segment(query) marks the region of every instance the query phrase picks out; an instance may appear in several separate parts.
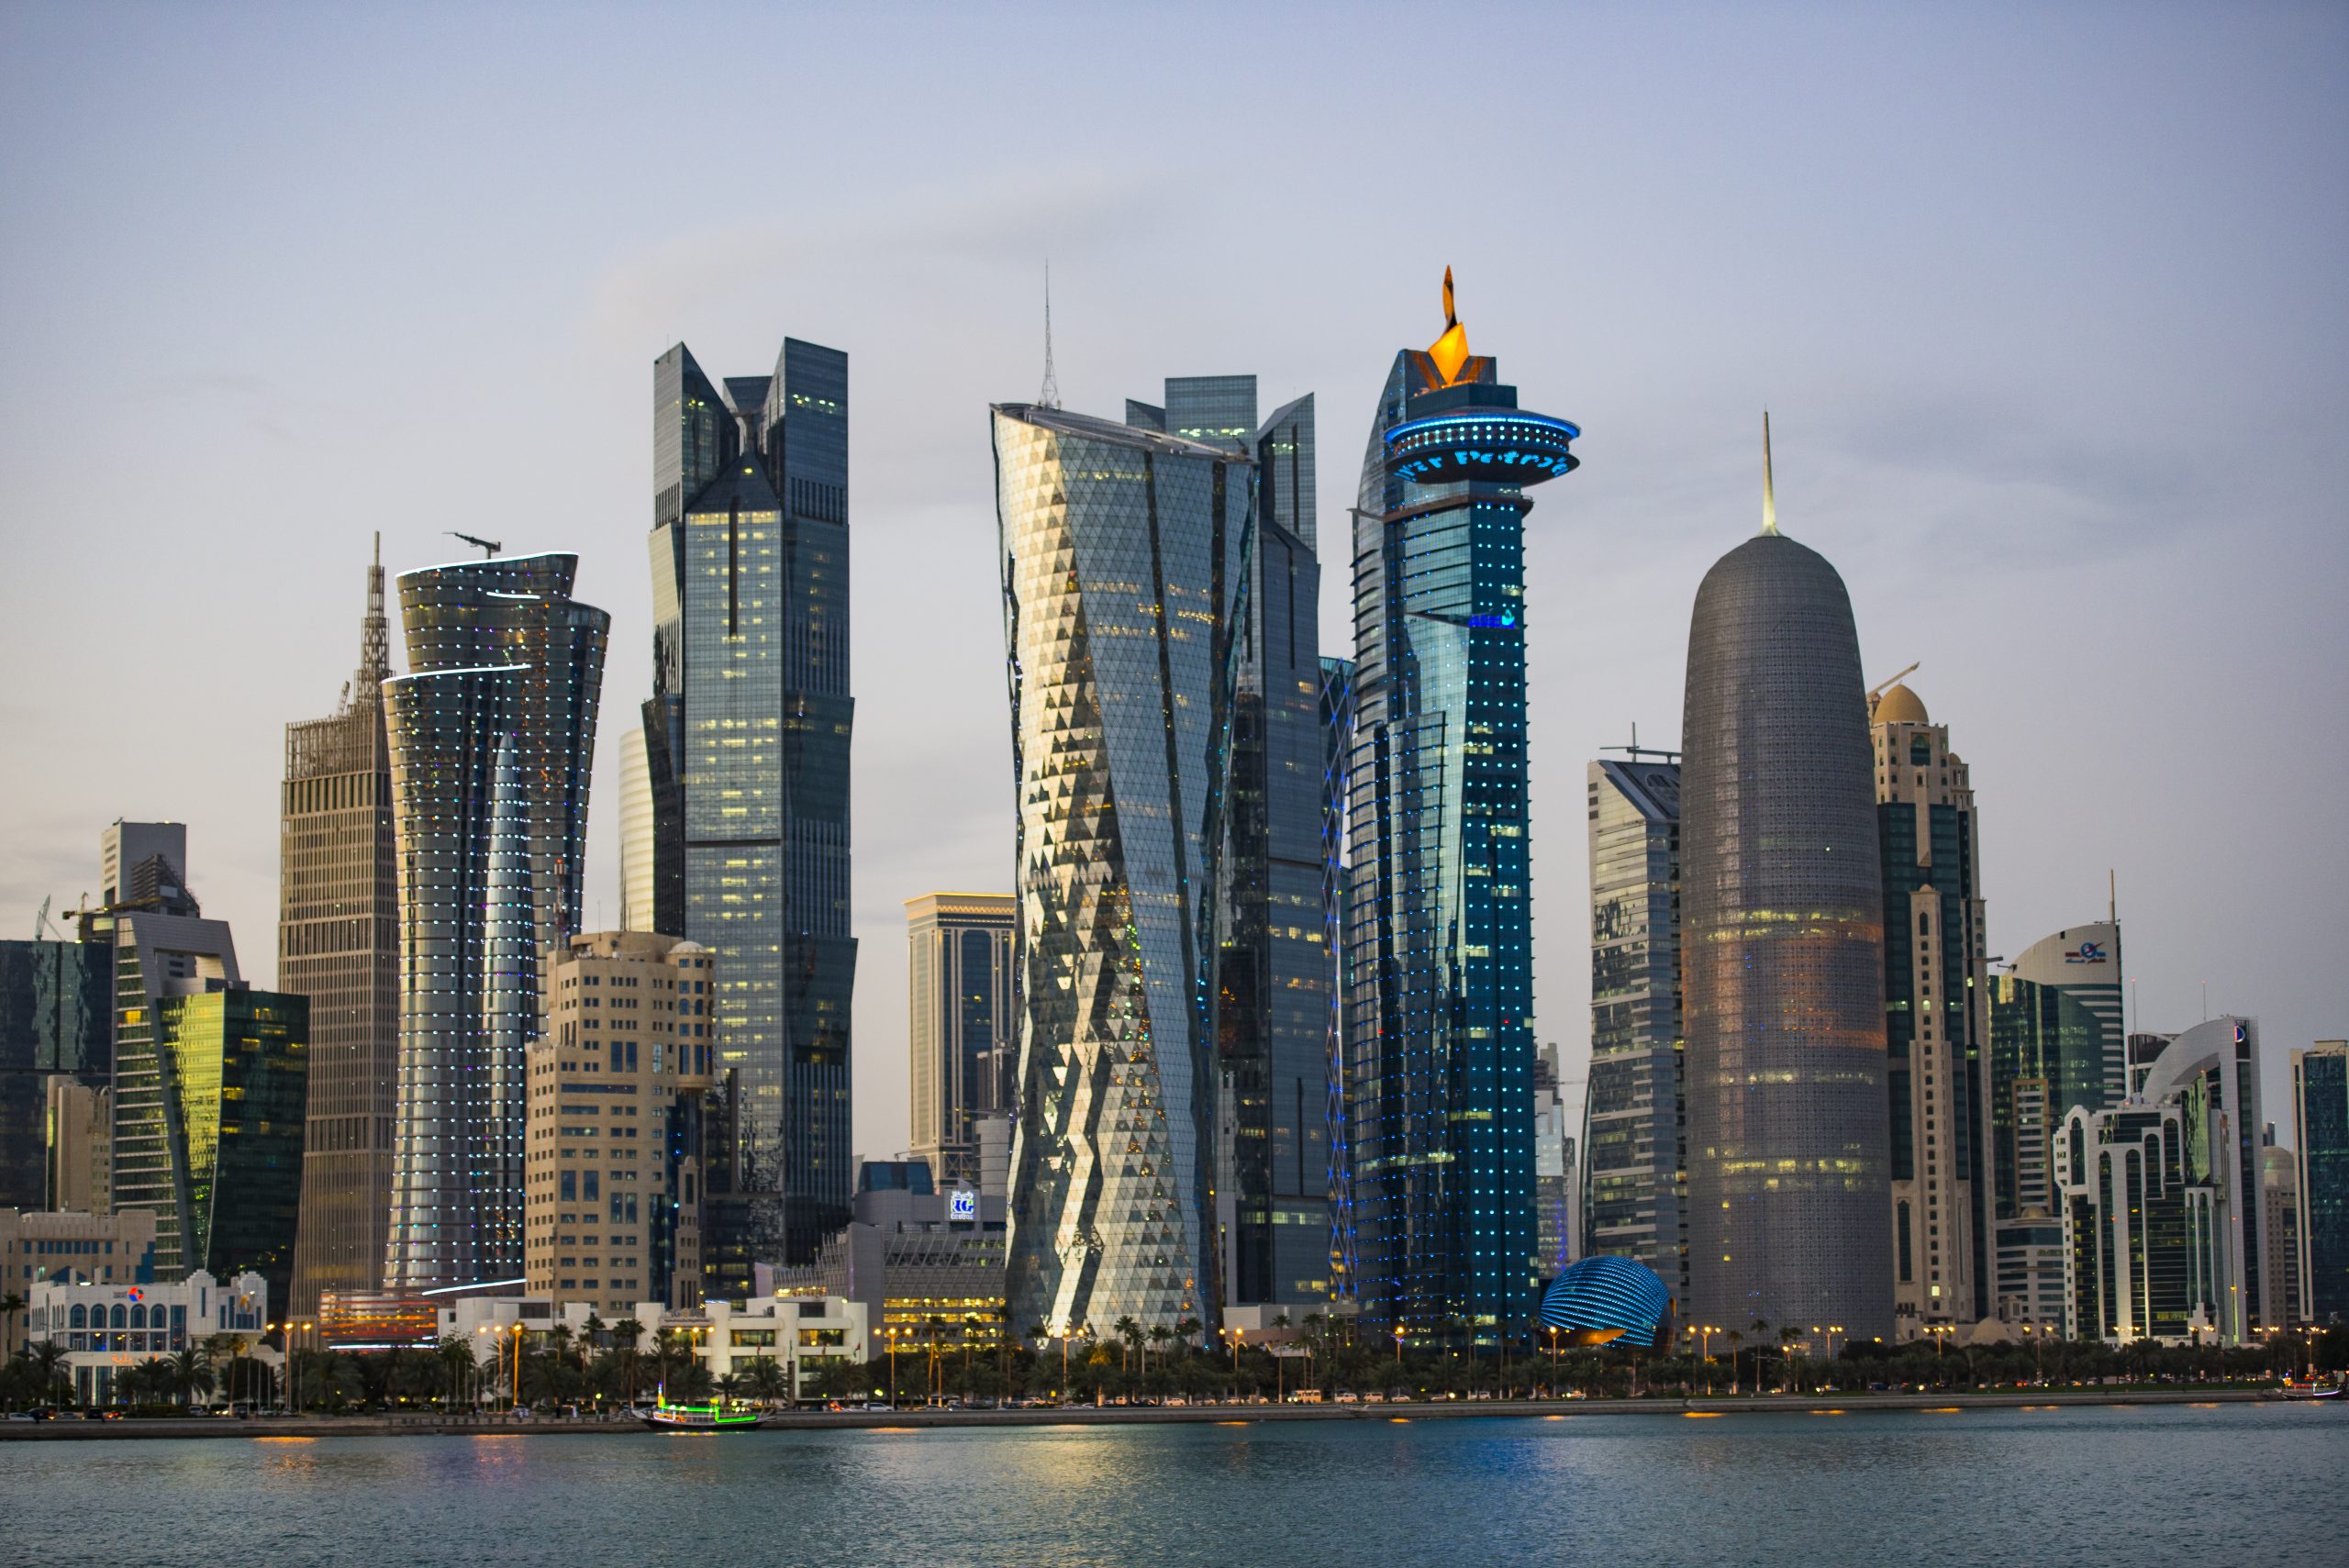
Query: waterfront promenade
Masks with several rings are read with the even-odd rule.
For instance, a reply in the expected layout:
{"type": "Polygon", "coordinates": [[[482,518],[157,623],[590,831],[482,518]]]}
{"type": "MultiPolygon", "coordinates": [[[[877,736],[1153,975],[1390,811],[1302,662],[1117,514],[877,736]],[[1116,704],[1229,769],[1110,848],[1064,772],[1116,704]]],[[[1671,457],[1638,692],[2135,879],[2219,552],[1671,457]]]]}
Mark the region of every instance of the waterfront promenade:
{"type": "MultiPolygon", "coordinates": [[[[1836,1416],[1874,1412],[1954,1413],[1982,1410],[2125,1406],[2212,1406],[2280,1400],[2272,1388],[2115,1387],[2108,1389],[2019,1389],[1983,1393],[1856,1393],[1829,1396],[1660,1396],[1638,1399],[1400,1401],[1364,1404],[1093,1406],[994,1409],[794,1410],[771,1415],[766,1429],[904,1429],[1320,1421],[1398,1421],[1505,1418],[1573,1418],[1631,1415],[1709,1418],[1753,1414],[1836,1416]]],[[[435,1415],[383,1415],[269,1417],[243,1419],[203,1417],[92,1421],[72,1417],[36,1422],[0,1422],[0,1441],[213,1438],[282,1439],[351,1436],[607,1436],[645,1431],[635,1418],[485,1416],[454,1420],[435,1415]]]]}

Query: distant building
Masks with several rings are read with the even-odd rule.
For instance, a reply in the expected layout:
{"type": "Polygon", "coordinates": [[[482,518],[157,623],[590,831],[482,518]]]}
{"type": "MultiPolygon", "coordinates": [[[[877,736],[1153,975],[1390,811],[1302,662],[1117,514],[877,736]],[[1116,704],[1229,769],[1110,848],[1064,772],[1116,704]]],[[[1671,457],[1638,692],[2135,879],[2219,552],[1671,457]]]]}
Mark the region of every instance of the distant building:
{"type": "MultiPolygon", "coordinates": [[[[1990,1127],[1987,1164],[1993,1191],[1991,1230],[1994,1316],[2011,1323],[2044,1327],[2064,1322],[2066,1270],[2062,1203],[2054,1176],[2056,1132],[2071,1110],[2098,1111],[2110,1105],[2108,1024],[2066,984],[2034,981],[2012,972],[1993,977],[1988,984],[1990,1046],[1987,1088],[1990,1127]]],[[[2077,941],[2052,938],[2076,951],[2077,941]]]]}
{"type": "Polygon", "coordinates": [[[47,1281],[28,1291],[27,1336],[30,1341],[54,1343],[63,1348],[77,1402],[95,1406],[115,1402],[114,1380],[128,1368],[185,1350],[219,1335],[236,1336],[263,1361],[274,1361],[275,1353],[261,1344],[270,1312],[267,1280],[250,1271],[223,1282],[200,1268],[182,1281],[148,1284],[47,1281]]]}
{"type": "MultiPolygon", "coordinates": [[[[34,1286],[51,1280],[82,1281],[101,1284],[150,1284],[156,1281],[154,1249],[155,1216],[147,1210],[133,1209],[114,1213],[71,1211],[36,1212],[0,1207],[0,1294],[29,1296],[34,1286]]],[[[13,1354],[24,1341],[24,1318],[15,1313],[0,1323],[0,1359],[13,1354]]]]}
{"type": "Polygon", "coordinates": [[[656,931],[659,902],[655,893],[655,810],[652,796],[645,733],[641,726],[625,726],[620,733],[619,804],[620,904],[618,930],[656,931]]]}
{"type": "Polygon", "coordinates": [[[2293,1126],[2298,1154],[2300,1208],[2299,1273],[2306,1320],[2329,1326],[2349,1321],[2349,1041],[2331,1040],[2293,1051],[2293,1126]]]}
{"type": "Polygon", "coordinates": [[[976,1181],[979,1176],[979,1122],[985,1117],[1008,1113],[1017,1103],[1017,999],[1013,971],[1018,902],[1009,895],[931,893],[907,901],[912,1151],[946,1180],[976,1181]]]}
{"type": "Polygon", "coordinates": [[[852,1005],[857,949],[850,920],[852,742],[849,355],[786,338],[769,374],[709,379],[681,342],[653,364],[652,694],[641,711],[651,820],[651,913],[639,910],[645,875],[631,853],[629,917],[638,928],[688,939],[711,951],[724,984],[717,1015],[706,1261],[715,1295],[745,1295],[755,1262],[805,1262],[846,1218],[851,1193],[852,1005]]]}
{"type": "Polygon", "coordinates": [[[2275,1146],[2271,1123],[2262,1152],[2261,1200],[2268,1245],[2264,1255],[2265,1278],[2261,1296],[2269,1314],[2267,1327],[2277,1329],[2295,1329],[2310,1320],[2302,1287],[2299,1162],[2293,1151],[2275,1146]]]}
{"type": "Polygon", "coordinates": [[[1557,1046],[1552,1041],[1536,1057],[1533,1078],[1535,1136],[1535,1193],[1537,1236],[1536,1272],[1540,1277],[1553,1277],[1577,1256],[1576,1141],[1567,1131],[1565,1108],[1560,1079],[1557,1046]]]}
{"type": "Polygon", "coordinates": [[[1669,753],[1633,753],[1622,761],[1602,760],[1588,764],[1586,793],[1590,874],[1591,1052],[1581,1148],[1581,1254],[1631,1257],[1659,1275],[1677,1300],[1687,1298],[1686,1140],[1680,940],[1682,889],[1679,763],[1669,753]]]}
{"type": "Polygon", "coordinates": [[[1577,467],[1573,423],[1522,408],[1491,357],[1471,353],[1446,272],[1444,332],[1427,349],[1397,351],[1380,390],[1356,493],[1351,545],[1356,651],[1352,753],[1346,765],[1349,898],[1344,931],[1355,1291],[1364,1322],[1423,1343],[1497,1345],[1527,1318],[1536,1276],[1531,814],[1527,744],[1525,533],[1532,487],[1577,467]]]}
{"type": "Polygon", "coordinates": [[[524,1270],[526,1053],[540,1025],[541,958],[579,929],[589,789],[609,617],[571,596],[578,557],[553,553],[454,562],[405,573],[398,580],[410,673],[384,683],[399,884],[401,1026],[391,1201],[384,1285],[396,1292],[520,1277],[524,1270]]]}
{"type": "Polygon", "coordinates": [[[376,558],[370,569],[361,662],[334,716],[287,725],[282,795],[278,976],[284,990],[309,998],[311,1029],[299,1233],[288,1310],[300,1316],[315,1313],[321,1290],[370,1291],[381,1286],[389,1212],[399,1033],[397,913],[391,780],[381,685],[392,673],[379,535],[376,558]]]}
{"type": "MultiPolygon", "coordinates": [[[[1006,1336],[1006,1206],[1003,1198],[962,1183],[938,1186],[925,1161],[863,1162],[851,1225],[827,1243],[815,1264],[797,1270],[761,1270],[757,1296],[822,1294],[856,1302],[879,1350],[893,1339],[902,1349],[934,1343],[954,1349],[996,1347],[1006,1336]]],[[[1010,1325],[1012,1337],[1025,1337],[1030,1324],[1010,1325]]]]}
{"type": "Polygon", "coordinates": [[[2120,925],[2110,920],[2062,929],[2032,944],[2015,959],[2009,971],[2016,979],[2063,993],[2096,1021],[2095,1056],[2087,1055],[2087,1042],[2068,1030],[2056,1040],[2042,1040],[2059,1053],[2048,1059],[2062,1073],[2051,1085],[2058,1096],[2057,1115],[2076,1105],[2095,1108],[2120,1103],[2130,1092],[2130,1047],[2123,1014],[2122,954],[2120,925]]]}
{"type": "Polygon", "coordinates": [[[2119,1344],[2147,1337],[2169,1342],[2247,1343],[2269,1322],[2262,1298],[2268,1231],[2261,1160],[2256,1024],[2248,1018],[2223,1016],[2180,1033],[2146,1070],[2141,1091],[2117,1106],[2095,1111],[2075,1108],[2064,1119],[2056,1148],[2056,1181],[2065,1203],[2069,1335],[2119,1344]]]}
{"type": "Polygon", "coordinates": [[[1322,744],[1321,821],[1321,910],[1332,983],[1325,1020],[1324,1115],[1327,1145],[1324,1177],[1329,1213],[1328,1238],[1329,1298],[1333,1309],[1352,1311],[1356,1299],[1357,1267],[1347,1073],[1345,924],[1351,894],[1347,852],[1347,770],[1353,744],[1353,662],[1347,659],[1325,656],[1319,661],[1319,717],[1322,744]]]}
{"type": "Polygon", "coordinates": [[[1839,1325],[1852,1338],[1889,1338],[1895,1330],[1886,1073],[1884,897],[1870,737],[1855,628],[1844,583],[1825,558],[1777,531],[1765,428],[1764,529],[1716,562],[1698,588],[1689,632],[1682,762],[1683,931],[1690,1286],[1687,1320],[1745,1332],[1751,1323],[1839,1325]]]}
{"type": "Polygon", "coordinates": [[[112,1209],[113,1093],[109,1087],[95,1087],[80,1078],[60,1074],[49,1078],[43,1128],[46,1164],[46,1208],[106,1214],[112,1209]]]}
{"type": "Polygon", "coordinates": [[[528,1050],[526,1280],[530,1293],[596,1304],[609,1315],[644,1299],[683,1307],[699,1305],[704,1294],[705,1106],[713,1071],[712,1014],[723,976],[707,948],[674,937],[609,932],[574,937],[551,955],[546,974],[545,1027],[528,1050]]]}
{"type": "Polygon", "coordinates": [[[88,1092],[103,1092],[111,1074],[113,1034],[111,944],[38,940],[0,941],[0,1207],[44,1207],[50,1184],[47,1128],[51,1085],[61,1077],[88,1092]]]}
{"type": "Polygon", "coordinates": [[[1969,768],[1950,747],[1948,726],[1930,722],[1924,705],[1907,685],[1896,684],[1869,695],[1884,904],[1885,986],[1896,1331],[1911,1336],[1993,1316],[1990,1189],[1985,1156],[1990,1118],[1985,1092],[1990,1031],[1978,830],[1969,768]]]}
{"type": "MultiPolygon", "coordinates": [[[[634,1347],[646,1357],[658,1348],[664,1333],[691,1350],[715,1378],[745,1373],[759,1359],[778,1362],[793,1397],[798,1397],[807,1381],[828,1362],[863,1362],[874,1344],[862,1304],[822,1296],[760,1296],[742,1301],[714,1300],[690,1307],[674,1307],[654,1300],[632,1303],[615,1313],[603,1304],[534,1295],[471,1295],[451,1297],[438,1310],[434,1338],[457,1340],[473,1346],[477,1363],[486,1366],[513,1352],[515,1340],[565,1329],[577,1342],[587,1339],[592,1318],[607,1335],[631,1320],[639,1327],[634,1347]]],[[[649,1382],[637,1390],[640,1400],[653,1398],[657,1387],[649,1382]]]]}

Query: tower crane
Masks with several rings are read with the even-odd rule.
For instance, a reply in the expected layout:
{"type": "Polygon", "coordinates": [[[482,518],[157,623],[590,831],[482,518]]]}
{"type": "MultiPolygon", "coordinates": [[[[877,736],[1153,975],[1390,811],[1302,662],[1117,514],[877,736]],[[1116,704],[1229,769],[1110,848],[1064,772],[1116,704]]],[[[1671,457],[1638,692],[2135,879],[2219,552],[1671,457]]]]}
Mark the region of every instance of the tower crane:
{"type": "Polygon", "coordinates": [[[493,541],[456,530],[447,530],[451,537],[454,537],[468,544],[484,550],[485,558],[493,558],[502,551],[503,547],[501,541],[493,541]]]}
{"type": "Polygon", "coordinates": [[[1885,690],[1899,682],[1908,674],[1915,672],[1922,663],[1919,661],[1912,663],[1890,677],[1879,683],[1866,693],[1866,702],[1871,712],[1885,690]]]}

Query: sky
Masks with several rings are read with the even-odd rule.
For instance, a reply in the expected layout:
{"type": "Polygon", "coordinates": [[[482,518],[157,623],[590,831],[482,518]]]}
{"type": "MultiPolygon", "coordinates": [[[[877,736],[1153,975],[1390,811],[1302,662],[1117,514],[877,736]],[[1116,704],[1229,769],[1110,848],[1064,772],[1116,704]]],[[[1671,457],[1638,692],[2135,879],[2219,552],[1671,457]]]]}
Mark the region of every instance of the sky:
{"type": "MultiPolygon", "coordinates": [[[[356,663],[371,536],[394,571],[461,557],[451,528],[582,557],[578,595],[612,613],[584,914],[616,920],[618,719],[650,692],[651,366],[681,339],[713,375],[765,373],[786,334],[850,353],[854,695],[855,1137],[883,1156],[907,1142],[904,900],[932,889],[1010,889],[1014,820],[986,405],[1038,393],[1046,262],[1063,404],[1112,417],[1170,375],[1254,373],[1263,406],[1317,394],[1322,539],[1341,540],[1357,455],[1392,354],[1436,337],[1447,264],[1471,339],[1532,406],[1581,423],[1582,470],[1537,492],[1527,556],[1538,1023],[1579,1080],[1588,1045],[1584,766],[1605,745],[1676,743],[1689,608],[1705,568],[1759,526],[1761,411],[1772,412],[1781,525],[1842,571],[1871,682],[1902,668],[1974,774],[1992,952],[2100,917],[2114,876],[2141,1027],[2178,1029],[2213,1009],[2259,1016],[2277,1119],[2290,1047],[2349,1034],[2348,623],[2349,12],[2336,6],[727,6],[46,5],[0,6],[0,918],[27,935],[39,903],[95,891],[98,833],[116,817],[187,822],[193,890],[236,930],[250,977],[272,978],[283,726],[330,712],[356,663]]],[[[1325,561],[1324,651],[1349,652],[1344,563],[1325,561]]]]}

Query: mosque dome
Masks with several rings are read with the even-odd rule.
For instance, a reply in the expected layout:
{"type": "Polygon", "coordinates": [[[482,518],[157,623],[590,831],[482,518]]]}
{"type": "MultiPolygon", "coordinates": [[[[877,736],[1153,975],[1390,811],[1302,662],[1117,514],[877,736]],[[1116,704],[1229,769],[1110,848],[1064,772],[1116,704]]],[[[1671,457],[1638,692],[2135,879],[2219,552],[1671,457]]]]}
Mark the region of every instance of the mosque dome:
{"type": "Polygon", "coordinates": [[[1920,699],[1904,684],[1895,684],[1882,694],[1871,712],[1871,722],[1875,724],[1902,723],[1921,724],[1929,722],[1926,709],[1920,699]]]}

